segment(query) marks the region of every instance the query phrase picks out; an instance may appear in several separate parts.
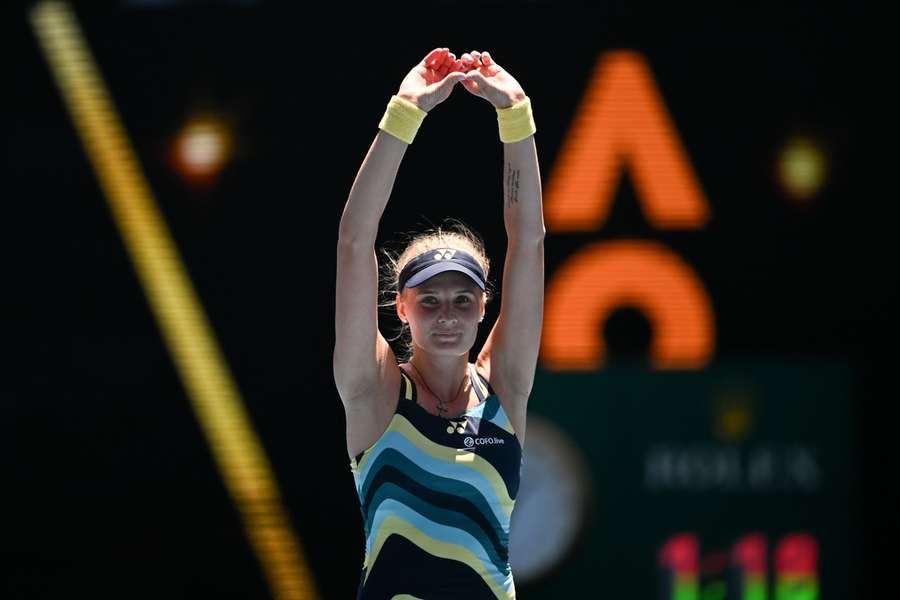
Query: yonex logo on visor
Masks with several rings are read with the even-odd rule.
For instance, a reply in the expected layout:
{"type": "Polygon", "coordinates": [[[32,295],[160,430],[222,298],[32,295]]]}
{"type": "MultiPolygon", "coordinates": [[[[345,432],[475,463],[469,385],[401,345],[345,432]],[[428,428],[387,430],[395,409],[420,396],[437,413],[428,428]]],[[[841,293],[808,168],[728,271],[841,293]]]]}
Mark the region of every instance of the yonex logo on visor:
{"type": "Polygon", "coordinates": [[[408,262],[401,271],[398,280],[398,290],[402,291],[405,287],[415,287],[434,276],[447,271],[455,271],[465,274],[475,282],[483,291],[486,287],[484,271],[476,259],[466,251],[450,248],[439,248],[430,250],[419,255],[408,262]]]}

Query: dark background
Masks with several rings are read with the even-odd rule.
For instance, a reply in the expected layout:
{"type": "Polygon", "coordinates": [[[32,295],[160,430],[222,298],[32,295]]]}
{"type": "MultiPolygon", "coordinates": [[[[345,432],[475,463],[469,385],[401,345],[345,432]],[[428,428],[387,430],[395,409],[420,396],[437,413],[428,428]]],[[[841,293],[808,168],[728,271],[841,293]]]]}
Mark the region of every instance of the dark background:
{"type": "MultiPolygon", "coordinates": [[[[891,483],[898,471],[889,419],[899,272],[889,254],[896,228],[885,212],[886,197],[868,185],[872,150],[861,140],[867,103],[865,16],[860,8],[817,8],[810,3],[727,15],[618,2],[592,6],[538,2],[367,6],[283,6],[259,2],[119,2],[76,6],[79,19],[272,463],[283,497],[324,598],[352,597],[363,549],[358,503],[345,454],[343,413],[332,379],[334,246],[342,206],[389,97],[409,69],[434,46],[487,50],[522,83],[535,108],[538,151],[545,183],[596,59],[606,50],[632,48],[645,56],[713,211],[705,231],[657,231],[644,220],[628,178],[623,177],[610,220],[596,233],[547,236],[547,274],[586,241],[627,237],[660,240],[691,264],[706,285],[717,313],[717,358],[838,359],[854,372],[848,429],[854,440],[851,520],[858,544],[847,565],[857,598],[871,598],[887,577],[880,550],[894,539],[898,518],[891,483]],[[237,153],[211,189],[187,185],[165,158],[173,136],[189,116],[204,108],[229,114],[238,136],[237,153]],[[777,152],[788,137],[801,132],[822,140],[830,163],[824,188],[807,205],[790,202],[774,178],[777,152]]],[[[27,4],[7,11],[11,84],[6,91],[4,336],[10,359],[3,394],[3,511],[0,569],[9,597],[268,597],[267,589],[167,353],[100,189],[27,22],[27,4]]],[[[460,89],[429,116],[405,159],[381,227],[383,242],[451,215],[483,233],[499,279],[505,242],[500,204],[502,152],[491,107],[460,89]]],[[[647,322],[634,311],[621,311],[605,326],[614,364],[642,363],[650,334],[647,322]]]]}

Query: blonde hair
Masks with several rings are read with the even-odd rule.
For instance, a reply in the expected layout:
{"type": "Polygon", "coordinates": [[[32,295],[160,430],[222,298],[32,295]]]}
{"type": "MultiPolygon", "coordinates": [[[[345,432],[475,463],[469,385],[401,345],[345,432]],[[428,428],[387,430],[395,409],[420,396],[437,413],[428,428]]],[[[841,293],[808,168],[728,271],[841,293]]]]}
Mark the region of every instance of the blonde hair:
{"type": "MultiPolygon", "coordinates": [[[[407,236],[402,250],[398,253],[389,249],[381,249],[385,259],[381,266],[381,299],[379,306],[383,313],[396,319],[396,295],[402,291],[398,289],[399,274],[409,261],[423,253],[440,248],[451,248],[464,251],[472,255],[483,269],[488,286],[485,290],[486,302],[491,299],[490,283],[488,279],[490,262],[486,254],[483,239],[473,230],[457,219],[446,219],[442,225],[407,236]]],[[[398,358],[404,362],[410,358],[412,353],[412,341],[408,324],[400,322],[397,334],[389,338],[391,342],[399,340],[402,352],[397,354],[398,358]]]]}

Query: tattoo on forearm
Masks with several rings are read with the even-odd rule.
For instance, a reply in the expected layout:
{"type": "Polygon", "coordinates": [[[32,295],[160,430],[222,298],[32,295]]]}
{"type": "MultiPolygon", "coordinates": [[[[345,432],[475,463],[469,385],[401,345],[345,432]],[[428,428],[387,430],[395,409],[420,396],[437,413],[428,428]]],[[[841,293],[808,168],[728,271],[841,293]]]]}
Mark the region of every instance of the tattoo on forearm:
{"type": "Polygon", "coordinates": [[[520,169],[513,169],[511,163],[507,163],[506,166],[505,189],[506,193],[505,204],[507,208],[518,202],[519,188],[519,183],[520,169]]]}

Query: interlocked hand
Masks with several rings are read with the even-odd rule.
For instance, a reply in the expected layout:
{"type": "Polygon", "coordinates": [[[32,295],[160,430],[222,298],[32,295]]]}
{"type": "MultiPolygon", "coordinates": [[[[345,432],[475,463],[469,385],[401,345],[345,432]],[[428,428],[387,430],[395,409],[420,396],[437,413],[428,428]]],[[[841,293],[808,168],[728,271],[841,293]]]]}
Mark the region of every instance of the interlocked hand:
{"type": "Polygon", "coordinates": [[[463,85],[467,91],[488,101],[497,108],[507,108],[525,99],[526,95],[521,86],[514,77],[499,65],[495,63],[488,52],[479,52],[474,50],[470,53],[465,53],[460,57],[466,74],[463,85]]]}
{"type": "Polygon", "coordinates": [[[424,111],[428,112],[448,97],[456,83],[461,82],[467,91],[488,101],[497,108],[506,108],[524,99],[526,95],[521,86],[514,77],[494,61],[488,52],[475,51],[464,53],[459,59],[447,48],[436,48],[431,51],[409,72],[401,83],[397,95],[415,104],[424,111]]]}
{"type": "Polygon", "coordinates": [[[465,76],[462,64],[448,48],[435,48],[424,57],[421,62],[412,69],[402,81],[397,95],[415,104],[424,111],[428,112],[448,97],[456,83],[463,80],[465,76]]]}

